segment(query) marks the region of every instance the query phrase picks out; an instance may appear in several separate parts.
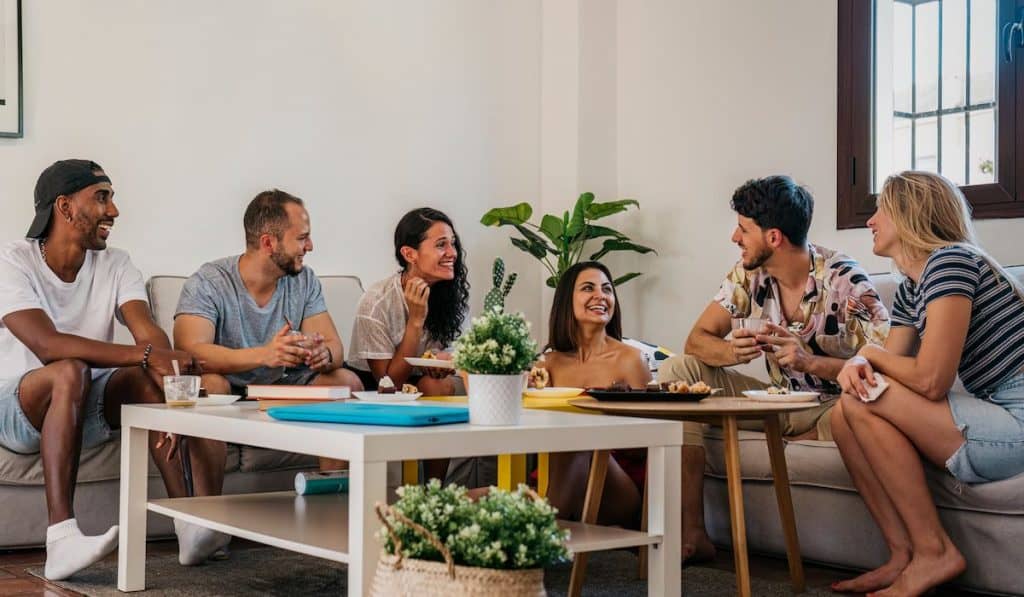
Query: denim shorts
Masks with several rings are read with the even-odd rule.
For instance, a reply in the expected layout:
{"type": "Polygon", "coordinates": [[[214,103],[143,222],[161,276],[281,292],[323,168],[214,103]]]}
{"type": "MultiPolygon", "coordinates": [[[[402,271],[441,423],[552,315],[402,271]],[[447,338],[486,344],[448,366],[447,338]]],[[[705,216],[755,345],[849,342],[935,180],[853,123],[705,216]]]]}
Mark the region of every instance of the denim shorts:
{"type": "MultiPolygon", "coordinates": [[[[0,381],[0,445],[12,452],[23,454],[34,454],[40,451],[41,432],[35,428],[22,410],[19,400],[18,393],[23,376],[0,381]]],[[[113,433],[104,415],[104,394],[107,383],[116,369],[94,369],[92,373],[92,381],[85,405],[82,448],[91,448],[111,440],[113,433]]]]}
{"type": "Polygon", "coordinates": [[[980,483],[1005,479],[1024,473],[1024,372],[1017,374],[1001,384],[983,398],[968,393],[950,392],[948,400],[954,421],[966,440],[946,462],[947,469],[959,481],[967,483],[980,483]]]}

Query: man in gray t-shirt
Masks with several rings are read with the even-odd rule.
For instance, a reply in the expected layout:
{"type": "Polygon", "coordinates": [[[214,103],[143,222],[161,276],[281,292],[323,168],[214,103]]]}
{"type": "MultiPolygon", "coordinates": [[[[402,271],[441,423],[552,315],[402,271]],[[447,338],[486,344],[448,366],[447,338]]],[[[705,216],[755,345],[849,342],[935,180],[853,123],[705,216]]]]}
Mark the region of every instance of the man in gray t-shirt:
{"type": "Polygon", "coordinates": [[[309,216],[301,200],[277,189],[258,194],[247,208],[244,218],[247,250],[243,254],[206,263],[187,280],[180,297],[175,316],[174,337],[176,345],[193,353],[204,365],[203,383],[210,393],[226,393],[251,384],[346,385],[361,391],[362,385],[356,375],[340,367],[344,359],[341,339],[327,310],[320,283],[311,269],[303,266],[304,255],[312,250],[309,216]]]}

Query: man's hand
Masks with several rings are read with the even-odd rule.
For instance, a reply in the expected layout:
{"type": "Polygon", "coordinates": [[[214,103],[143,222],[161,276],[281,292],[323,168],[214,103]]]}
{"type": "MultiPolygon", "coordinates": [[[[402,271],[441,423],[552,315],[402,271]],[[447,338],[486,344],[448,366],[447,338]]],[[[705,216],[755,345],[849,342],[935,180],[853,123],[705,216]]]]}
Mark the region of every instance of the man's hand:
{"type": "Polygon", "coordinates": [[[756,332],[742,328],[733,330],[731,344],[734,359],[736,364],[747,363],[761,356],[763,352],[761,347],[756,338],[756,332]]]}
{"type": "Polygon", "coordinates": [[[155,445],[155,449],[159,450],[165,444],[169,444],[168,450],[166,456],[166,461],[171,461],[174,457],[178,450],[179,444],[178,437],[176,434],[166,433],[160,437],[155,445]]]}
{"type": "Polygon", "coordinates": [[[201,375],[201,369],[200,365],[191,354],[184,351],[161,348],[153,346],[148,359],[148,370],[158,380],[158,385],[162,386],[162,376],[175,375],[173,361],[177,361],[180,374],[185,375],[201,375]]]}
{"type": "Polygon", "coordinates": [[[766,333],[758,334],[756,340],[767,347],[773,354],[779,366],[803,373],[808,372],[815,356],[807,352],[801,340],[784,327],[771,323],[765,323],[766,333]]]}
{"type": "Polygon", "coordinates": [[[858,355],[847,360],[838,376],[837,381],[844,392],[853,394],[865,401],[868,396],[868,386],[873,387],[877,385],[873,368],[870,363],[865,357],[858,355]]]}
{"type": "Polygon", "coordinates": [[[269,368],[284,367],[297,367],[305,363],[307,358],[311,357],[311,351],[303,346],[308,338],[301,334],[291,334],[291,326],[286,323],[264,347],[264,356],[261,364],[269,368]]]}
{"type": "Polygon", "coordinates": [[[329,366],[333,363],[332,356],[324,341],[324,337],[320,333],[316,333],[308,337],[311,343],[310,354],[305,361],[306,365],[311,369],[318,372],[326,371],[329,366]]]}
{"type": "MultiPolygon", "coordinates": [[[[425,374],[430,377],[436,379],[443,379],[453,374],[454,370],[453,369],[434,367],[427,367],[422,369],[425,374]]],[[[440,360],[451,361],[453,356],[449,353],[443,352],[434,353],[434,358],[440,360]]]]}
{"type": "Polygon", "coordinates": [[[404,288],[404,298],[408,308],[409,314],[409,321],[418,325],[423,325],[427,315],[427,308],[430,289],[428,284],[422,279],[418,277],[410,277],[406,282],[404,288]]]}

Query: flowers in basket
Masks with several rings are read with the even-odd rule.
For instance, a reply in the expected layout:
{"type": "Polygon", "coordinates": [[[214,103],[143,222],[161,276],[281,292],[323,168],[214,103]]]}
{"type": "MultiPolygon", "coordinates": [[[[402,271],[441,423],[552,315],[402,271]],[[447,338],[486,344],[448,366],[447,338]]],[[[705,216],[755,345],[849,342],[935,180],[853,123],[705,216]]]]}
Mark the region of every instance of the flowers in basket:
{"type": "Polygon", "coordinates": [[[432,539],[439,540],[456,565],[496,569],[513,570],[542,568],[565,560],[569,557],[565,544],[569,532],[557,527],[554,508],[522,484],[515,492],[492,488],[489,494],[474,502],[468,496],[465,488],[454,485],[442,488],[438,480],[434,479],[424,486],[404,486],[398,490],[400,499],[389,508],[387,519],[393,535],[384,527],[380,535],[389,554],[415,559],[442,562],[447,560],[432,539]],[[399,540],[401,553],[397,555],[395,538],[399,540]],[[426,530],[432,537],[425,536],[422,530],[426,530]],[[421,528],[414,528],[410,521],[421,528]]]}

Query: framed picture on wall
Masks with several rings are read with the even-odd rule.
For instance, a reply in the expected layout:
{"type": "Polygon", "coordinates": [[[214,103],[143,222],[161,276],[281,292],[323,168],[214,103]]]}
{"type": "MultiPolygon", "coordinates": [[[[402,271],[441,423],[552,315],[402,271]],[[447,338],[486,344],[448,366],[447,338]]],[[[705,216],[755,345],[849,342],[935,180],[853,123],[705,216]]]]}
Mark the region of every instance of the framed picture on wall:
{"type": "Polygon", "coordinates": [[[0,0],[0,137],[12,137],[19,138],[23,136],[23,89],[21,27],[21,0],[0,0]]]}

